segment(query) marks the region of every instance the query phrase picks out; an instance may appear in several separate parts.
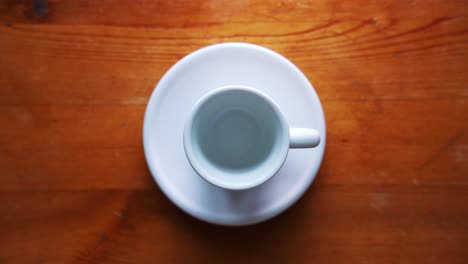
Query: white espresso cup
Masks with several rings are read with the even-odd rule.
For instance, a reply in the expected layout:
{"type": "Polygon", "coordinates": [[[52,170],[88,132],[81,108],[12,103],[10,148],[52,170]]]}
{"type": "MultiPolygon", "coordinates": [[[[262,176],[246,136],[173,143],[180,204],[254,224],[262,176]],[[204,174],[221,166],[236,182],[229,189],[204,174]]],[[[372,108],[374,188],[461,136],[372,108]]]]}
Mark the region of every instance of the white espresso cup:
{"type": "Polygon", "coordinates": [[[264,93],[250,87],[234,85],[218,88],[204,95],[195,105],[185,125],[183,139],[186,156],[194,170],[204,179],[211,184],[230,190],[242,190],[252,188],[265,182],[273,176],[281,167],[286,160],[289,148],[312,148],[318,146],[320,142],[320,133],[312,128],[290,128],[276,103],[264,93]]]}

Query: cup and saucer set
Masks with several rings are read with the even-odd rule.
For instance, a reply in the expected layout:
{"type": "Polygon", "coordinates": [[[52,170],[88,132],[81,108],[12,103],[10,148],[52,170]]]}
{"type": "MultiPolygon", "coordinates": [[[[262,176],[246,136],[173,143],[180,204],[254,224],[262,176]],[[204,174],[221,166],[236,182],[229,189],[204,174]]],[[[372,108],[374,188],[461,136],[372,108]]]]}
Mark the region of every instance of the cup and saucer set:
{"type": "Polygon", "coordinates": [[[194,217],[210,223],[231,226],[240,226],[253,224],[267,220],[283,212],[298,200],[312,183],[319,169],[325,150],[326,131],[323,111],[319,98],[310,82],[294,64],[281,55],[271,50],[257,45],[245,43],[221,43],[202,48],[191,53],[172,66],[158,83],[149,100],[144,117],[143,138],[145,157],[154,180],[168,198],[181,209],[194,217]]]}

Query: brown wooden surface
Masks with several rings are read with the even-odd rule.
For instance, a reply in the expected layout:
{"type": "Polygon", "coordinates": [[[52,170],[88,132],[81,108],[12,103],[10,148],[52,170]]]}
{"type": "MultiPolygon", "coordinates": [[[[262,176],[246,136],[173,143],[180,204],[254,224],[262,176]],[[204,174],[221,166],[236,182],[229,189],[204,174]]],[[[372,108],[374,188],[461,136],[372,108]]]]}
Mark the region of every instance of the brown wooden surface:
{"type": "Polygon", "coordinates": [[[468,263],[468,2],[447,0],[377,1],[356,0],[278,1],[249,0],[191,1],[63,1],[0,1],[0,263],[287,263],[468,263]],[[312,187],[296,205],[276,219],[246,228],[218,227],[194,220],[175,207],[155,185],[146,166],[142,150],[142,122],[145,105],[156,83],[168,68],[186,54],[205,45],[226,41],[242,41],[260,44],[282,53],[302,69],[314,85],[322,101],[327,121],[328,139],[324,163],[312,187]]]}

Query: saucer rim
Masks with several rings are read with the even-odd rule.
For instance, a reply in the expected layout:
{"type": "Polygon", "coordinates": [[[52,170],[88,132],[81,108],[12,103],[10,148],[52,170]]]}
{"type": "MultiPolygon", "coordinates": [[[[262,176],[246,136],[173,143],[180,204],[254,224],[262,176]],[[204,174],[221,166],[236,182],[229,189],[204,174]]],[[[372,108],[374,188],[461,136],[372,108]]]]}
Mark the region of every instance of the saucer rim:
{"type": "MultiPolygon", "coordinates": [[[[254,44],[241,42],[226,42],[205,46],[190,53],[178,61],[168,69],[154,88],[146,106],[143,123],[143,148],[147,164],[153,178],[162,192],[178,207],[188,214],[195,218],[208,223],[225,226],[242,226],[251,225],[263,222],[273,218],[282,213],[289,208],[299,200],[309,188],[316,177],[323,161],[326,145],[326,121],[321,102],[312,84],[298,67],[282,55],[268,48],[254,44]],[[205,53],[220,49],[234,47],[252,49],[272,56],[284,63],[296,73],[310,88],[309,92],[313,95],[315,100],[319,107],[320,112],[315,114],[322,117],[323,135],[321,138],[322,147],[316,160],[313,161],[314,166],[310,175],[302,186],[292,194],[288,194],[288,200],[267,214],[259,214],[247,219],[239,220],[223,221],[222,217],[218,217],[214,214],[210,214],[202,210],[191,207],[189,203],[185,203],[183,199],[176,193],[165,186],[158,175],[160,174],[156,164],[150,162],[154,153],[148,149],[150,133],[149,132],[148,117],[157,105],[158,97],[163,96],[163,90],[168,89],[168,83],[177,76],[184,66],[191,63],[205,53]]],[[[237,192],[234,190],[223,190],[227,192],[237,192]]]]}

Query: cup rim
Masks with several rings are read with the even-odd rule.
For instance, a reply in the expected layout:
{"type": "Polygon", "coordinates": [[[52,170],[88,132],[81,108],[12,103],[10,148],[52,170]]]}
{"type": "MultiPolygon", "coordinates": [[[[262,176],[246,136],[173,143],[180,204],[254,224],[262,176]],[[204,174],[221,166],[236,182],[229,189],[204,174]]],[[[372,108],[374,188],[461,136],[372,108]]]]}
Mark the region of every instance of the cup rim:
{"type": "Polygon", "coordinates": [[[215,89],[205,94],[197,101],[192,109],[184,127],[183,138],[183,144],[186,156],[191,166],[200,177],[209,183],[222,188],[232,190],[244,190],[256,187],[264,183],[273,177],[285,163],[289,150],[289,127],[286,120],[274,100],[264,93],[254,88],[243,85],[227,85],[215,89]],[[253,181],[234,185],[221,180],[207,172],[199,162],[195,155],[191,142],[191,133],[194,120],[203,105],[207,102],[214,96],[229,91],[241,91],[254,94],[260,97],[271,106],[279,120],[284,137],[279,150],[276,150],[280,156],[269,165],[267,171],[263,173],[262,177],[258,177],[253,181]]]}

